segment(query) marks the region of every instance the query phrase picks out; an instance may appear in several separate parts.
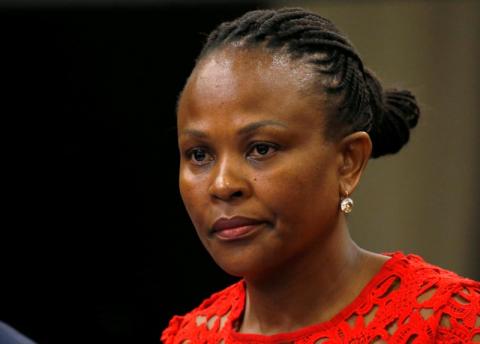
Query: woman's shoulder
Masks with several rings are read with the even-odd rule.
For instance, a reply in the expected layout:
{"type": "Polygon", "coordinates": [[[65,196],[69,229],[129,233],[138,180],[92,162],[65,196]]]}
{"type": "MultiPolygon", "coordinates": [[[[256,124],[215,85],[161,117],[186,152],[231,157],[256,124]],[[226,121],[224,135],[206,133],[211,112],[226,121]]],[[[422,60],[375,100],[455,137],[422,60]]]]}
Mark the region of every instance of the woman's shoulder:
{"type": "Polygon", "coordinates": [[[480,308],[480,282],[461,276],[454,272],[425,261],[422,257],[412,254],[405,255],[399,252],[392,254],[391,264],[384,270],[382,275],[377,284],[377,288],[382,289],[383,284],[387,284],[391,292],[397,288],[401,298],[407,298],[407,295],[420,306],[428,307],[436,309],[443,308],[455,301],[461,305],[460,308],[465,308],[470,306],[480,308]],[[384,283],[389,280],[391,283],[384,283]]]}
{"type": "Polygon", "coordinates": [[[414,254],[405,254],[401,252],[387,254],[393,257],[392,262],[387,270],[391,275],[395,275],[399,278],[409,282],[409,286],[421,284],[423,287],[429,289],[435,286],[445,288],[450,290],[459,288],[462,286],[470,286],[473,288],[477,288],[480,286],[480,282],[461,276],[454,272],[426,261],[421,256],[414,254]]]}
{"type": "Polygon", "coordinates": [[[213,294],[202,302],[199,306],[186,314],[181,316],[177,315],[172,318],[167,327],[163,332],[161,338],[163,343],[168,344],[182,342],[182,338],[190,338],[208,336],[215,334],[219,334],[224,327],[229,316],[236,310],[242,310],[245,292],[242,280],[236,283],[220,291],[213,294]]]}
{"type": "Polygon", "coordinates": [[[424,324],[433,331],[426,331],[434,333],[436,340],[442,340],[447,343],[457,340],[473,341],[473,338],[480,341],[480,282],[461,276],[451,271],[427,262],[419,256],[413,254],[393,253],[392,262],[376,286],[377,290],[378,301],[388,301],[386,309],[396,313],[390,318],[396,318],[399,324],[410,324],[406,327],[414,328],[424,324]]]}

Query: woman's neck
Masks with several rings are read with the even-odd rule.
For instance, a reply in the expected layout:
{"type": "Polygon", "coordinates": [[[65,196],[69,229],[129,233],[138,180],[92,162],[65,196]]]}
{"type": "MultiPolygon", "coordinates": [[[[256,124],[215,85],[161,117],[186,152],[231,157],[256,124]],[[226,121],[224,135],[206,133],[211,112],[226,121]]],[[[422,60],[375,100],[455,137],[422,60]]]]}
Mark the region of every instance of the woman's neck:
{"type": "Polygon", "coordinates": [[[349,236],[348,230],[345,225],[335,232],[322,245],[289,262],[288,267],[281,271],[268,273],[259,278],[246,278],[247,292],[244,316],[239,331],[243,333],[254,333],[267,335],[290,332],[311,325],[329,320],[346,306],[353,301],[363,288],[388,258],[383,256],[368,252],[358,247],[349,236]]]}

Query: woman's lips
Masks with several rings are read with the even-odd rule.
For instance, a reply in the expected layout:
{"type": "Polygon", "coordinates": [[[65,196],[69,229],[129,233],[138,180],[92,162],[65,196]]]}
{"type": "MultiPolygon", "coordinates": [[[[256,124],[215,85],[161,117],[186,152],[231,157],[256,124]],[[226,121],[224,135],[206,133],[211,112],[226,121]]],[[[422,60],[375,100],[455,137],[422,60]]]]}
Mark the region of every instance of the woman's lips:
{"type": "Polygon", "coordinates": [[[234,240],[246,237],[251,233],[255,231],[264,221],[254,219],[245,217],[237,216],[229,219],[227,218],[221,218],[216,221],[211,229],[214,235],[223,240],[234,240]]]}

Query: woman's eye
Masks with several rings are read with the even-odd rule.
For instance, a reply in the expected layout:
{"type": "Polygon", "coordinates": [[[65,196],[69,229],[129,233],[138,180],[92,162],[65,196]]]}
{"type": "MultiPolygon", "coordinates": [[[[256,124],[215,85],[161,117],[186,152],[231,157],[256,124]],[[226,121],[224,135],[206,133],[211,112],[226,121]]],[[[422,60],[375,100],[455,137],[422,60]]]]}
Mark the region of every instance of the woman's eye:
{"type": "Polygon", "coordinates": [[[194,164],[201,165],[205,164],[211,161],[212,159],[211,155],[204,149],[200,148],[196,148],[191,150],[187,153],[190,159],[194,164]]]}
{"type": "Polygon", "coordinates": [[[278,148],[275,145],[271,144],[263,143],[259,143],[254,145],[253,145],[250,151],[249,156],[255,158],[262,158],[274,153],[278,148]]]}

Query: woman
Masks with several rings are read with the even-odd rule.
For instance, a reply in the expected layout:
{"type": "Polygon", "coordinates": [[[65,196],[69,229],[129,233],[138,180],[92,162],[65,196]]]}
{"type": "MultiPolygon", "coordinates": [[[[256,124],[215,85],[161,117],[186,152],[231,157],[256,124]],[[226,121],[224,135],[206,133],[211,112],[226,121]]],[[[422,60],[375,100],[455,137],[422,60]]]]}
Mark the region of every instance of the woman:
{"type": "Polygon", "coordinates": [[[178,105],[178,136],[181,159],[179,181],[182,198],[202,242],[213,258],[227,273],[241,277],[241,281],[213,295],[186,316],[175,316],[161,336],[164,343],[466,343],[480,340],[480,284],[424,262],[420,257],[400,253],[378,254],[363,250],[354,243],[349,234],[346,216],[354,206],[351,198],[369,159],[397,152],[409,140],[409,131],[416,125],[420,112],[413,95],[407,91],[384,90],[372,72],[366,68],[350,43],[327,19],[300,9],[254,10],[233,21],[224,23],[211,33],[183,90],[178,105]]]}

